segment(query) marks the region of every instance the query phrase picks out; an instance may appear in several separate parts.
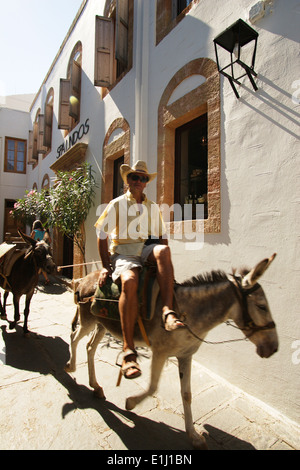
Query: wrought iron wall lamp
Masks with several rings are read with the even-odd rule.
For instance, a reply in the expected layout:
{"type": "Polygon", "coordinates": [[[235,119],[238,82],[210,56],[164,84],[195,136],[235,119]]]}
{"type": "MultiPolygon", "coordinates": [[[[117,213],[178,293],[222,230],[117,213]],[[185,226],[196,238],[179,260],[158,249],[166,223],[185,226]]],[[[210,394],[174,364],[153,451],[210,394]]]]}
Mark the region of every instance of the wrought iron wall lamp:
{"type": "Polygon", "coordinates": [[[255,91],[258,89],[253,77],[258,75],[254,70],[257,45],[258,33],[246,23],[240,19],[224,31],[214,39],[215,52],[218,69],[220,73],[227,77],[237,98],[239,98],[239,95],[234,84],[236,83],[240,85],[240,79],[247,75],[255,91]],[[230,57],[228,57],[228,52],[230,53],[230,57]],[[222,49],[218,49],[219,45],[222,49]]]}

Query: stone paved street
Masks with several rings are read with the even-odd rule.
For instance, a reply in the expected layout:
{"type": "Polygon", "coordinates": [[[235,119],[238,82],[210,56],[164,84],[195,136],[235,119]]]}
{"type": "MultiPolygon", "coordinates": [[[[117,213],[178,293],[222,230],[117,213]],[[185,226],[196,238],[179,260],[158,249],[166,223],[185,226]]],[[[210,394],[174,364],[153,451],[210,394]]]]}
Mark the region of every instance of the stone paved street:
{"type": "MultiPolygon", "coordinates": [[[[125,411],[125,397],[144,391],[148,382],[151,352],[147,349],[139,349],[143,374],[139,379],[132,381],[122,380],[120,387],[115,387],[119,370],[115,363],[121,345],[109,335],[105,336],[96,354],[96,372],[106,395],[106,401],[95,398],[89,386],[85,352],[86,338],[81,341],[78,350],[78,367],[76,372],[70,375],[63,371],[68,358],[70,326],[75,310],[72,292],[64,285],[53,279],[53,283],[46,287],[39,285],[33,298],[29,320],[30,338],[24,338],[20,322],[16,330],[10,330],[7,321],[1,320],[0,355],[0,415],[1,437],[0,449],[5,450],[37,449],[42,450],[159,450],[190,451],[191,447],[185,434],[176,360],[169,360],[165,367],[159,389],[155,396],[146,400],[131,412],[125,411]]],[[[226,383],[198,364],[194,362],[192,378],[193,402],[193,416],[197,430],[205,432],[210,450],[291,450],[300,448],[300,427],[264,406],[258,401],[226,383]]],[[[9,320],[13,317],[12,298],[10,295],[7,310],[9,320]]]]}

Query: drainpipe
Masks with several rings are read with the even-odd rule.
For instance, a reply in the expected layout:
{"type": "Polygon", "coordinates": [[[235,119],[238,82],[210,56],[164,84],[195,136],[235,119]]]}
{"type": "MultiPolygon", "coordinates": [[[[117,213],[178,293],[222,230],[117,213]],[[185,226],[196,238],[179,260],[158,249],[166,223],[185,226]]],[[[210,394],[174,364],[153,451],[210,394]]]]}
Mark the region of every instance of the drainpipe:
{"type": "Polygon", "coordinates": [[[141,159],[147,162],[148,152],[148,85],[149,63],[149,1],[137,0],[137,23],[136,46],[136,69],[135,92],[135,156],[134,161],[141,159]]]}

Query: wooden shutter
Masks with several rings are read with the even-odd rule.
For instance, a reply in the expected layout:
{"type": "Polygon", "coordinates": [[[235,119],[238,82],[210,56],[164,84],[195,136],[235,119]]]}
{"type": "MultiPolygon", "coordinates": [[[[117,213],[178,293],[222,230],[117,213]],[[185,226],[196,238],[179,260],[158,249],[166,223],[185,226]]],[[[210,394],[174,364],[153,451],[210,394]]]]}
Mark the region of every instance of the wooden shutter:
{"type": "Polygon", "coordinates": [[[66,79],[60,79],[60,86],[59,107],[58,128],[61,129],[69,130],[70,126],[69,108],[70,102],[69,103],[70,93],[70,80],[66,79]]]}
{"type": "Polygon", "coordinates": [[[28,142],[28,164],[34,164],[35,162],[35,160],[33,158],[33,131],[29,131],[28,142]]]}
{"type": "Polygon", "coordinates": [[[69,115],[73,117],[76,121],[80,121],[80,106],[81,84],[81,66],[74,60],[73,60],[71,69],[70,92],[69,115]]]}
{"type": "Polygon", "coordinates": [[[51,148],[52,144],[52,130],[53,112],[53,108],[52,104],[46,104],[45,109],[44,130],[43,141],[43,145],[47,147],[48,149],[51,148]]]}
{"type": "Polygon", "coordinates": [[[96,16],[95,48],[95,69],[94,84],[97,86],[107,87],[113,83],[113,67],[114,59],[113,55],[114,33],[114,25],[112,19],[96,16]]]}
{"type": "Polygon", "coordinates": [[[116,43],[115,58],[126,68],[128,65],[128,0],[116,0],[116,38],[115,45],[116,43]]]}
{"type": "Polygon", "coordinates": [[[37,152],[40,153],[46,153],[48,148],[43,145],[44,139],[44,121],[45,121],[44,117],[45,116],[40,114],[38,117],[38,128],[37,147],[37,152]]]}
{"type": "Polygon", "coordinates": [[[33,124],[33,149],[32,156],[33,160],[38,160],[38,123],[36,120],[33,124]]]}

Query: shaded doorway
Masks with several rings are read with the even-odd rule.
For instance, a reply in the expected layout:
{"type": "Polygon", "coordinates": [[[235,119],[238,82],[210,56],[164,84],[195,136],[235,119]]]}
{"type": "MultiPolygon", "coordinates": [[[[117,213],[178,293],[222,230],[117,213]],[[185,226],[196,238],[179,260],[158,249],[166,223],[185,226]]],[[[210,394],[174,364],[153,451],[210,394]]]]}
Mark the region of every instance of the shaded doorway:
{"type": "Polygon", "coordinates": [[[16,202],[16,200],[6,199],[5,200],[4,217],[3,240],[9,241],[12,238],[19,237],[18,230],[19,229],[24,232],[26,230],[25,226],[22,222],[18,221],[11,215],[11,211],[14,209],[14,205],[16,202]]]}
{"type": "MultiPolygon", "coordinates": [[[[68,237],[64,234],[63,241],[63,266],[66,266],[73,265],[74,245],[74,243],[73,238],[68,237]]],[[[71,266],[69,267],[64,268],[63,273],[64,276],[71,279],[73,278],[73,267],[71,266]]]]}

